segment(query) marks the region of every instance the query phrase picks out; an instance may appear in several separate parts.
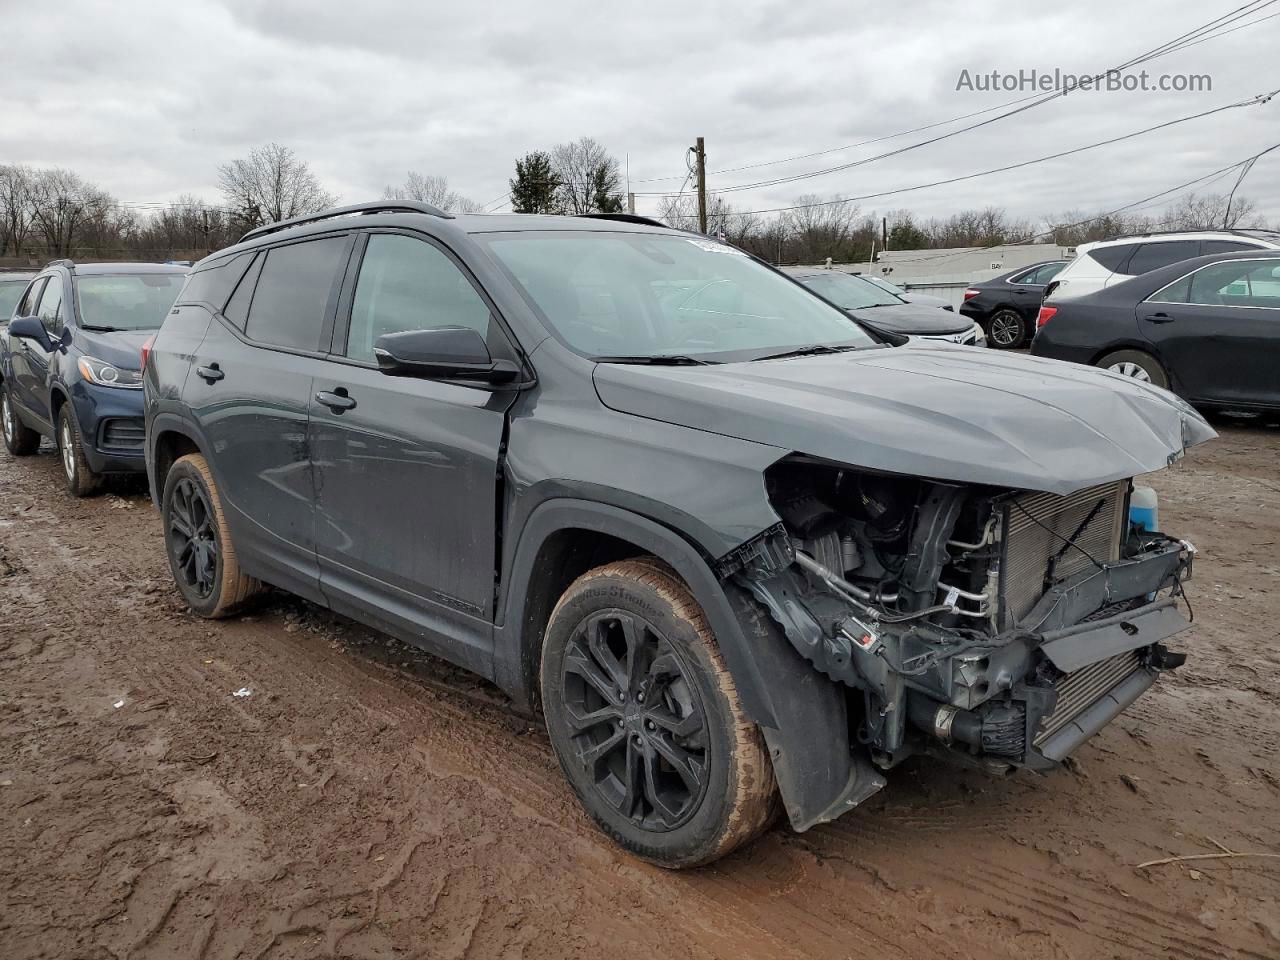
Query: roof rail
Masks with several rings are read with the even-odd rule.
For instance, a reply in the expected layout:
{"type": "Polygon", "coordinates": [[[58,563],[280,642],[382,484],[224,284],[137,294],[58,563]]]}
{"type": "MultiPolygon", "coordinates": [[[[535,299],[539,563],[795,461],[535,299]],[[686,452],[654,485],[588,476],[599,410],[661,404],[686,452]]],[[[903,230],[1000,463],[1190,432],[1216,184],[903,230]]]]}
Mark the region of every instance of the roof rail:
{"type": "Polygon", "coordinates": [[[75,263],[73,260],[66,258],[60,258],[49,261],[42,270],[54,266],[64,266],[69,270],[74,272],[75,268],[75,263]]]}
{"type": "Polygon", "coordinates": [[[418,201],[384,200],[350,205],[328,209],[320,212],[271,223],[250,230],[241,237],[240,242],[259,237],[293,227],[334,218],[360,214],[384,213],[420,213],[447,219],[454,219],[452,215],[432,205],[418,201]]]}
{"type": "Polygon", "coordinates": [[[609,213],[598,212],[594,213],[577,214],[578,217],[608,220],[654,226],[671,229],[670,225],[654,218],[630,213],[609,213]]]}

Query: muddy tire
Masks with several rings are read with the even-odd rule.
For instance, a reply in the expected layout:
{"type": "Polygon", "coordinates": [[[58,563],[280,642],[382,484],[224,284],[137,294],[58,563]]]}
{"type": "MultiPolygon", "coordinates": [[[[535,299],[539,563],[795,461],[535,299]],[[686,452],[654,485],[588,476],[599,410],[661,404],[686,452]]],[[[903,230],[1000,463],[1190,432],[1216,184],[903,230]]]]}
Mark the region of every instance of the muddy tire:
{"type": "Polygon", "coordinates": [[[259,580],[242,573],[226,521],[217,487],[206,461],[201,454],[189,454],[176,461],[168,472],[161,502],[166,552],[174,579],[180,593],[194,611],[204,617],[215,619],[232,615],[265,589],[259,580]]]}
{"type": "Polygon", "coordinates": [[[40,443],[40,434],[24,425],[13,408],[9,394],[9,388],[5,385],[0,385],[0,425],[3,429],[4,442],[7,450],[16,457],[32,455],[37,451],[40,443]]]}
{"type": "Polygon", "coordinates": [[[687,587],[670,568],[652,557],[607,563],[580,576],[561,597],[549,620],[541,665],[541,693],[550,739],[565,774],[586,811],[606,834],[633,854],[665,868],[685,868],[710,863],[757,836],[768,825],[775,811],[776,785],[760,731],[747,719],[705,617],[687,587]]]}
{"type": "Polygon", "coordinates": [[[68,402],[63,404],[58,414],[56,438],[60,458],[68,491],[73,497],[85,497],[96,491],[101,484],[102,477],[91,469],[84,454],[81,432],[72,404],[68,402]]]}
{"type": "Polygon", "coordinates": [[[1167,389],[1169,385],[1168,376],[1159,362],[1152,355],[1140,350],[1121,350],[1108,354],[1097,361],[1095,366],[1167,389]]]}
{"type": "Polygon", "coordinates": [[[996,349],[1015,349],[1024,345],[1029,338],[1028,325],[1025,318],[1016,310],[1005,308],[995,312],[985,324],[987,341],[990,346],[996,349]]]}

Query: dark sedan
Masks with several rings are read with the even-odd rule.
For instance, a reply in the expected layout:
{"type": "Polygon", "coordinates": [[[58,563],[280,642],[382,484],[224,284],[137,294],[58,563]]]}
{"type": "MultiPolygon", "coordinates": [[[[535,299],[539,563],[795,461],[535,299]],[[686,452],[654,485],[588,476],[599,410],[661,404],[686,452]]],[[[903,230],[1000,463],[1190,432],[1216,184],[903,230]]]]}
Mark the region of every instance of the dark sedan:
{"type": "Polygon", "coordinates": [[[1034,355],[1089,364],[1170,389],[1198,407],[1240,410],[1272,411],[1280,409],[1280,252],[1240,251],[1185,260],[1081,297],[1042,306],[1031,351],[1034,355]]]}
{"type": "Polygon", "coordinates": [[[793,278],[868,326],[888,333],[923,339],[933,339],[971,345],[985,345],[982,330],[972,320],[935,307],[911,303],[862,277],[833,270],[818,270],[811,272],[790,274],[793,278]]]}
{"type": "Polygon", "coordinates": [[[1034,334],[1036,318],[1046,286],[1069,261],[1053,260],[1022,267],[989,280],[974,284],[965,290],[960,313],[983,327],[989,345],[997,349],[1012,349],[1025,345],[1034,334]]]}

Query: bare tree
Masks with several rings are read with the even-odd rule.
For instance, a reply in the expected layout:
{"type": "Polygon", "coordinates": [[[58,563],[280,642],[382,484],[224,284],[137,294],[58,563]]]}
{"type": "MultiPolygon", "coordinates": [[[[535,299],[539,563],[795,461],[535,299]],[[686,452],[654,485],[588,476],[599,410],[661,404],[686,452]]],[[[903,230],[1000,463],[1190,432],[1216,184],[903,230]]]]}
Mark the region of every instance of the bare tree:
{"type": "Polygon", "coordinates": [[[32,209],[31,182],[33,174],[29,168],[17,165],[0,166],[0,256],[5,255],[11,247],[15,256],[21,256],[26,241],[32,225],[32,209]]]}
{"type": "Polygon", "coordinates": [[[1231,199],[1228,213],[1228,195],[1189,193],[1166,210],[1162,222],[1166,229],[1186,230],[1229,229],[1252,227],[1261,225],[1255,200],[1238,195],[1231,199]]]}
{"type": "Polygon", "coordinates": [[[77,239],[89,224],[102,221],[117,204],[105,191],[88,183],[72,171],[59,168],[37,171],[30,181],[32,222],[35,230],[42,235],[47,254],[54,257],[71,257],[77,239]]]}
{"type": "Polygon", "coordinates": [[[830,256],[833,260],[841,260],[852,243],[861,210],[852,202],[841,200],[825,201],[817,195],[805,195],[797,198],[797,208],[783,213],[783,222],[792,239],[791,252],[796,259],[804,262],[817,263],[830,256]]]}
{"type": "Polygon", "coordinates": [[[388,185],[384,190],[383,199],[394,200],[410,200],[427,203],[451,213],[477,213],[482,211],[482,205],[450,189],[447,177],[438,175],[424,175],[415,171],[408,171],[405,182],[398,186],[388,185]]]}
{"type": "Polygon", "coordinates": [[[337,198],[325,190],[307,163],[296,156],[292,149],[275,142],[250,151],[249,156],[218,166],[219,183],[228,207],[234,211],[238,222],[247,228],[320,211],[337,204],[337,198]]]}
{"type": "MultiPolygon", "coordinates": [[[[738,212],[721,196],[713,194],[707,198],[707,235],[721,239],[738,246],[745,246],[760,226],[761,221],[758,215],[738,212]]],[[[690,194],[677,195],[659,199],[658,218],[675,228],[694,231],[698,230],[697,198],[690,194]]]]}
{"type": "Polygon", "coordinates": [[[571,214],[582,214],[594,212],[617,212],[623,208],[619,162],[599,143],[588,136],[575,141],[556,145],[551,152],[551,164],[558,182],[557,196],[565,212],[571,214]]]}

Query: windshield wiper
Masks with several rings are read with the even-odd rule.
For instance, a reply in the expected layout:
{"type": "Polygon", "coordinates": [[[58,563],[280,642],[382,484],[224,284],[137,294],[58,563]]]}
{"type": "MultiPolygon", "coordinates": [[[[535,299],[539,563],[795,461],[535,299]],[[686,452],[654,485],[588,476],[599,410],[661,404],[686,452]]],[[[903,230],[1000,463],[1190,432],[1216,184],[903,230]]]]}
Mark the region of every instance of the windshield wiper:
{"type": "Polygon", "coordinates": [[[839,353],[859,349],[857,346],[849,345],[841,346],[837,345],[815,344],[774,354],[753,358],[754,361],[839,353]]]}
{"type": "Polygon", "coordinates": [[[82,324],[82,329],[97,332],[123,332],[126,328],[104,325],[98,325],[82,324]]]}
{"type": "Polygon", "coordinates": [[[631,355],[595,356],[591,358],[594,362],[609,363],[676,366],[693,365],[706,365],[712,362],[684,355],[631,355]]]}

